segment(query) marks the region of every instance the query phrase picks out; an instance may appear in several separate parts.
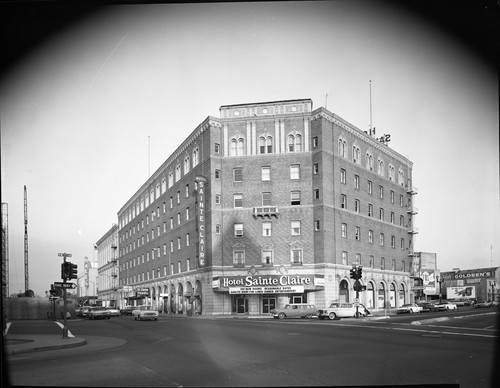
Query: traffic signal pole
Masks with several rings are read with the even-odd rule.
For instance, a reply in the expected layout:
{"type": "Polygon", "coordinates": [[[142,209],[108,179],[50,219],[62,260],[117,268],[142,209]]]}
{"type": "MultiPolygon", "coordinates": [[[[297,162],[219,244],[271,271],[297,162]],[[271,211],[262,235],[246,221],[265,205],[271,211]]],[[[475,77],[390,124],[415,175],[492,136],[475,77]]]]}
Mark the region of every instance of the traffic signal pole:
{"type": "MultiPolygon", "coordinates": [[[[63,334],[62,337],[64,338],[68,338],[67,315],[67,295],[66,288],[67,287],[63,286],[63,323],[64,321],[62,332],[63,330],[63,334]]],[[[66,284],[68,278],[71,276],[69,269],[70,266],[66,264],[66,258],[72,256],[71,254],[63,253],[59,253],[58,256],[62,256],[63,257],[63,261],[62,268],[63,266],[62,277],[63,283],[66,284]]]]}

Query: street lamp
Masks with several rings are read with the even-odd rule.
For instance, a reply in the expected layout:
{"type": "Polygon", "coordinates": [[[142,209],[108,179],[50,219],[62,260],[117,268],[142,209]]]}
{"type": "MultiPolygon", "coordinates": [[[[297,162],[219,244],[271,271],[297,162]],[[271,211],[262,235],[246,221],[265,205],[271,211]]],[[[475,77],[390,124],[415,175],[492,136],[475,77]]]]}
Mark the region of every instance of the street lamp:
{"type": "Polygon", "coordinates": [[[439,284],[439,298],[440,304],[442,301],[442,292],[441,287],[443,286],[441,286],[444,280],[442,276],[438,276],[437,275],[436,280],[439,284]]]}

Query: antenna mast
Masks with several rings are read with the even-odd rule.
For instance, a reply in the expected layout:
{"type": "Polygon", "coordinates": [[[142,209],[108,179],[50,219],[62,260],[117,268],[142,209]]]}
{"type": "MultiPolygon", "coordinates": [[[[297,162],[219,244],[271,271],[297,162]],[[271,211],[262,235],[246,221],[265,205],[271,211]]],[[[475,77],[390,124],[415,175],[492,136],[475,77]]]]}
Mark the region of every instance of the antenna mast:
{"type": "Polygon", "coordinates": [[[371,85],[371,81],[370,79],[369,84],[370,90],[369,88],[370,94],[370,129],[369,132],[371,137],[372,135],[372,94],[371,85]]]}
{"type": "Polygon", "coordinates": [[[27,189],[25,184],[24,186],[24,223],[25,227],[24,238],[24,264],[25,286],[25,292],[29,290],[29,279],[28,258],[28,228],[27,230],[28,223],[27,200],[27,189]]]}

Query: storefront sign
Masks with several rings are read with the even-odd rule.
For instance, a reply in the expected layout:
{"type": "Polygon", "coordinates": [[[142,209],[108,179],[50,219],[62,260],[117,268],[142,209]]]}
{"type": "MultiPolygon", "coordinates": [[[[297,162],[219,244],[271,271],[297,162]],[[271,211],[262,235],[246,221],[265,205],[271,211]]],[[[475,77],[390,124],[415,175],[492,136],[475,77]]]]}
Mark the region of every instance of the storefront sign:
{"type": "Polygon", "coordinates": [[[451,276],[452,280],[464,279],[479,278],[490,278],[494,276],[494,272],[490,270],[485,270],[483,271],[479,270],[477,271],[463,271],[455,273],[454,272],[451,276]]]}
{"type": "Polygon", "coordinates": [[[260,287],[229,287],[229,294],[263,294],[284,293],[304,293],[304,286],[266,286],[260,287]]]}
{"type": "Polygon", "coordinates": [[[200,267],[205,267],[205,242],[206,244],[205,237],[205,187],[207,180],[201,176],[197,176],[195,179],[198,184],[197,194],[198,210],[197,216],[198,228],[198,258],[200,267]]]}
{"type": "Polygon", "coordinates": [[[135,291],[136,296],[145,296],[149,297],[150,296],[150,292],[149,288],[140,288],[135,291]]]}
{"type": "Polygon", "coordinates": [[[324,287],[324,278],[311,275],[250,275],[246,276],[238,276],[214,278],[212,281],[212,288],[227,291],[231,294],[255,294],[278,293],[303,293],[305,289],[310,290],[314,290],[318,287],[324,287]]]}

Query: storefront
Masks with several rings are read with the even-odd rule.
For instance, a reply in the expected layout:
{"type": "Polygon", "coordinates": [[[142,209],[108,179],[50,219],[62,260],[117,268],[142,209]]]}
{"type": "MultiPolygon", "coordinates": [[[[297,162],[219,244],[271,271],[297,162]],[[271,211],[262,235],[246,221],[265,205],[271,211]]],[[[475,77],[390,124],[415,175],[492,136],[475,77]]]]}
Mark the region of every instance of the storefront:
{"type": "Polygon", "coordinates": [[[298,274],[296,275],[258,275],[236,276],[219,276],[213,278],[212,287],[213,292],[222,295],[224,299],[230,299],[230,311],[224,311],[224,307],[220,306],[221,313],[242,314],[269,314],[272,309],[290,303],[304,303],[311,302],[311,293],[324,289],[324,278],[318,275],[308,275],[298,274]]]}

